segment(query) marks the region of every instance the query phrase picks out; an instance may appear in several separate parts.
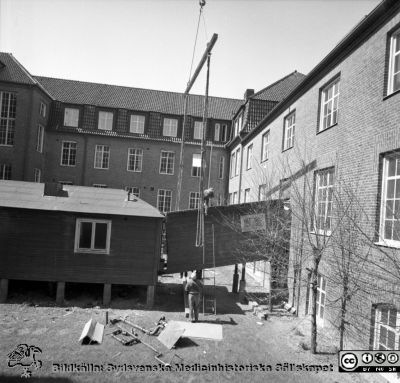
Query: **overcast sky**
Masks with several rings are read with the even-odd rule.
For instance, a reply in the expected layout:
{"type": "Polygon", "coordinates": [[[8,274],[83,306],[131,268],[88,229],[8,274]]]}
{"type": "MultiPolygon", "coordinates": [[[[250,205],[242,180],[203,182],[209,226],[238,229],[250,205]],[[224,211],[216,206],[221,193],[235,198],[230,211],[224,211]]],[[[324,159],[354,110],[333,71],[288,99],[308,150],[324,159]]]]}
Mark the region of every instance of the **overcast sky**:
{"type": "MultiPolygon", "coordinates": [[[[0,51],[10,52],[22,63],[31,74],[144,88],[183,92],[188,80],[199,13],[199,0],[0,0],[0,51]]],[[[356,24],[379,4],[379,0],[252,0],[207,0],[200,26],[194,66],[195,68],[213,32],[220,36],[212,52],[210,84],[210,95],[241,99],[246,88],[253,88],[257,91],[295,70],[307,74],[356,24]]],[[[205,87],[204,70],[193,89],[193,93],[203,94],[205,87]]]]}

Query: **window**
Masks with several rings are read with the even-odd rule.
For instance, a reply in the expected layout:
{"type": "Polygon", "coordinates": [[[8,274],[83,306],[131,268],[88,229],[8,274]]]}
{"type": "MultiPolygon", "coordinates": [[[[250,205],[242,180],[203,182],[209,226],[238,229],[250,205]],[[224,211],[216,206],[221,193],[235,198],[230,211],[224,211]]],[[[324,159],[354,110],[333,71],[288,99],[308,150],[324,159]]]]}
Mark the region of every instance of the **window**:
{"type": "Polygon", "coordinates": [[[95,149],[94,168],[99,169],[107,169],[109,168],[109,164],[110,152],[109,146],[101,145],[96,145],[95,149]]]}
{"type": "Polygon", "coordinates": [[[130,171],[137,172],[141,172],[142,170],[143,150],[141,149],[129,148],[128,151],[128,155],[127,170],[130,171]]]}
{"type": "Polygon", "coordinates": [[[0,164],[0,179],[3,180],[11,180],[11,164],[0,164]]]}
{"type": "Polygon", "coordinates": [[[400,342],[400,313],[395,307],[388,305],[381,305],[376,308],[375,315],[374,337],[374,341],[373,348],[376,350],[399,350],[400,342]]]}
{"type": "Polygon", "coordinates": [[[391,36],[390,43],[390,48],[389,69],[388,94],[395,92],[400,90],[400,30],[398,30],[391,36]]]}
{"type": "Polygon", "coordinates": [[[239,147],[236,151],[235,169],[235,176],[237,176],[239,175],[240,167],[241,156],[240,155],[240,149],[239,147]]]}
{"type": "Polygon", "coordinates": [[[189,209],[198,209],[200,205],[200,193],[198,192],[190,192],[189,197],[189,209]]]}
{"type": "Polygon", "coordinates": [[[218,123],[216,123],[214,127],[214,141],[220,141],[221,129],[221,125],[218,123]]]}
{"type": "Polygon", "coordinates": [[[173,175],[174,173],[174,162],[175,154],[174,152],[166,151],[161,151],[160,162],[160,171],[159,169],[160,174],[168,174],[173,175]]]}
{"type": "Polygon", "coordinates": [[[79,125],[79,109],[75,108],[65,108],[64,113],[64,126],[71,127],[78,127],[79,125]]]}
{"type": "Polygon", "coordinates": [[[292,147],[293,147],[294,143],[295,131],[295,112],[292,112],[290,115],[285,118],[284,123],[284,141],[283,150],[286,150],[292,147]]]}
{"type": "Polygon", "coordinates": [[[61,165],[64,166],[75,166],[76,164],[77,146],[77,142],[64,141],[62,142],[61,159],[61,165]]]}
{"type": "Polygon", "coordinates": [[[252,144],[248,146],[247,150],[246,165],[246,170],[251,169],[252,165],[252,156],[253,146],[252,144]]]}
{"type": "Polygon", "coordinates": [[[42,116],[44,119],[46,116],[46,104],[42,102],[41,101],[40,106],[39,112],[40,116],[42,116]]]}
{"type": "Polygon", "coordinates": [[[246,188],[248,189],[245,189],[244,194],[244,202],[247,203],[245,202],[250,202],[250,188],[246,188]]]}
{"type": "Polygon", "coordinates": [[[382,189],[381,221],[380,228],[380,235],[386,244],[390,245],[399,246],[400,244],[400,155],[389,155],[384,158],[383,166],[382,189]]]}
{"type": "Polygon", "coordinates": [[[44,131],[44,127],[42,125],[38,125],[37,138],[36,150],[41,153],[42,153],[43,149],[44,131]]]}
{"type": "Polygon", "coordinates": [[[269,156],[269,147],[270,131],[268,131],[262,135],[262,156],[261,154],[262,161],[264,161],[268,160],[269,156]]]}
{"type": "Polygon", "coordinates": [[[200,177],[201,173],[201,154],[194,153],[192,157],[192,168],[191,175],[194,177],[200,177]]]}
{"type": "Polygon", "coordinates": [[[230,172],[230,176],[231,178],[235,176],[235,170],[236,156],[236,152],[233,152],[231,155],[230,172]]]}
{"type": "Polygon", "coordinates": [[[101,130],[108,130],[108,131],[112,130],[113,122],[113,113],[111,112],[99,111],[98,120],[98,129],[101,130]]]}
{"type": "Polygon", "coordinates": [[[258,201],[262,201],[266,200],[266,184],[261,184],[263,185],[259,185],[259,188],[258,201]]]}
{"type": "Polygon", "coordinates": [[[201,140],[203,137],[203,122],[199,121],[195,121],[194,123],[194,127],[193,138],[196,139],[201,140]]]}
{"type": "Polygon", "coordinates": [[[316,310],[317,320],[323,321],[324,317],[326,302],[326,280],[323,276],[319,275],[318,274],[317,289],[316,310]]]}
{"type": "Polygon", "coordinates": [[[237,136],[240,132],[242,129],[243,115],[241,112],[240,115],[236,118],[234,126],[235,132],[235,136],[237,136]]]}
{"type": "Polygon", "coordinates": [[[334,125],[338,122],[338,112],[339,90],[339,83],[341,82],[337,79],[326,87],[321,91],[321,117],[319,125],[319,130],[320,132],[334,125]]]}
{"type": "Polygon", "coordinates": [[[158,191],[157,202],[157,206],[160,211],[165,213],[171,211],[172,192],[171,190],[159,189],[158,191]]]}
{"type": "Polygon", "coordinates": [[[226,142],[227,140],[228,128],[227,124],[222,124],[221,127],[221,140],[222,142],[226,142]]]}
{"type": "Polygon", "coordinates": [[[232,199],[232,204],[237,204],[238,202],[238,192],[233,192],[232,199]]]}
{"type": "Polygon", "coordinates": [[[97,183],[93,184],[93,187],[98,188],[107,188],[107,185],[105,184],[100,184],[97,183]]]}
{"type": "Polygon", "coordinates": [[[163,135],[166,136],[173,137],[177,137],[177,133],[178,121],[177,119],[168,118],[164,118],[163,123],[163,135]]]}
{"type": "Polygon", "coordinates": [[[139,198],[140,196],[140,188],[138,187],[134,187],[126,186],[125,189],[128,193],[134,195],[134,196],[139,198]]]}
{"type": "Polygon", "coordinates": [[[41,182],[41,169],[35,168],[34,169],[34,182],[39,183],[41,182]]]}
{"type": "Polygon", "coordinates": [[[111,221],[105,220],[77,219],[76,223],[75,242],[75,252],[89,252],[94,253],[109,254],[110,250],[111,221]]]}
{"type": "Polygon", "coordinates": [[[130,118],[130,132],[133,133],[143,134],[144,133],[145,123],[145,116],[141,115],[131,115],[130,118]]]}
{"type": "Polygon", "coordinates": [[[15,94],[7,92],[0,92],[0,145],[10,146],[14,145],[15,122],[16,116],[16,98],[15,94]]]}
{"type": "Polygon", "coordinates": [[[319,234],[323,234],[330,235],[332,226],[332,209],[333,195],[334,169],[332,168],[317,172],[315,181],[316,183],[315,197],[314,208],[314,231],[319,234]]]}
{"type": "Polygon", "coordinates": [[[218,168],[218,177],[219,179],[223,179],[224,177],[224,164],[225,160],[223,156],[222,155],[219,159],[218,168]]]}

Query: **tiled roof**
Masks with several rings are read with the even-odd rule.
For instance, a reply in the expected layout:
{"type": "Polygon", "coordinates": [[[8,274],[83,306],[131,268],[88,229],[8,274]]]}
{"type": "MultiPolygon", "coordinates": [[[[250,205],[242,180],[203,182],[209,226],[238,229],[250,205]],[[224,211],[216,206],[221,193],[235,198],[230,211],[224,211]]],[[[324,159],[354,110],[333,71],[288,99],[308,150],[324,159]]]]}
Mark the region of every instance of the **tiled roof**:
{"type": "Polygon", "coordinates": [[[0,196],[1,194],[0,206],[6,207],[30,209],[99,214],[152,217],[159,218],[163,217],[157,209],[141,199],[136,197],[131,201],[127,201],[127,191],[116,189],[63,185],[63,189],[67,191],[68,196],[64,197],[48,196],[44,196],[44,184],[19,181],[10,181],[0,180],[0,196]]]}
{"type": "Polygon", "coordinates": [[[256,93],[250,98],[253,99],[272,101],[280,102],[288,96],[303,80],[306,76],[303,74],[295,71],[279,80],[256,93]]]}
{"type": "Polygon", "coordinates": [[[26,69],[16,60],[12,54],[8,53],[0,52],[0,63],[4,65],[0,65],[0,81],[12,82],[24,84],[33,85],[37,84],[36,80],[32,77],[26,69]]]}
{"type": "MultiPolygon", "coordinates": [[[[78,104],[83,104],[114,108],[126,109],[138,111],[150,111],[176,115],[183,115],[183,94],[174,92],[162,91],[111,85],[45,77],[34,76],[42,85],[55,99],[65,103],[78,104]]],[[[213,97],[210,97],[208,115],[210,118],[230,120],[241,104],[243,104],[243,100],[213,97]]],[[[204,97],[199,95],[189,95],[188,110],[187,114],[197,117],[203,117],[204,97]]]]}

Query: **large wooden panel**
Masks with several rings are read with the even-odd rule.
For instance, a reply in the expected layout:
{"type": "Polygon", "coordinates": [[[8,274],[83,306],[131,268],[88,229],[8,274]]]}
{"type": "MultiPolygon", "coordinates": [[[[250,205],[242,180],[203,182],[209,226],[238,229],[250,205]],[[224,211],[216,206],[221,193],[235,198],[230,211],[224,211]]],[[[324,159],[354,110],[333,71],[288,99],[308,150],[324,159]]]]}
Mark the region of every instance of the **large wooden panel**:
{"type": "Polygon", "coordinates": [[[0,241],[1,245],[0,254],[0,278],[34,280],[103,283],[147,285],[153,285],[157,277],[160,249],[160,219],[142,217],[104,216],[95,215],[90,216],[82,214],[76,215],[69,213],[7,208],[0,208],[0,241]],[[87,217],[108,219],[112,220],[110,255],[74,253],[75,224],[78,217],[87,217]]]}
{"type": "Polygon", "coordinates": [[[273,251],[275,256],[279,241],[281,256],[288,256],[288,247],[290,231],[290,214],[284,210],[282,201],[267,201],[269,202],[213,207],[209,208],[205,221],[205,240],[204,263],[203,259],[203,248],[195,246],[197,222],[197,210],[191,210],[168,213],[166,219],[166,224],[168,248],[168,273],[181,272],[191,270],[209,268],[213,266],[213,247],[214,247],[216,267],[259,260],[268,258],[269,253],[273,251]],[[257,232],[242,232],[241,223],[241,216],[251,215],[254,214],[262,214],[266,217],[267,230],[257,232]],[[279,238],[272,243],[271,238],[275,234],[279,234],[279,238]]]}

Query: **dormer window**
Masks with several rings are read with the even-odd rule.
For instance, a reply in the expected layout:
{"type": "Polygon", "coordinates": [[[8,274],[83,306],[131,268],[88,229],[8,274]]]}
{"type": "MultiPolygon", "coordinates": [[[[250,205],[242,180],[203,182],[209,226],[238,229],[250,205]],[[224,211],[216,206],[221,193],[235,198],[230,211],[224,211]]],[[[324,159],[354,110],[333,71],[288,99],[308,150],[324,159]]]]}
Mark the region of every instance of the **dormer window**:
{"type": "Polygon", "coordinates": [[[177,133],[178,121],[177,119],[169,118],[164,118],[163,123],[163,136],[176,137],[177,137],[177,133]]]}
{"type": "Polygon", "coordinates": [[[113,112],[99,111],[98,125],[98,129],[101,130],[105,130],[109,131],[112,130],[113,120],[113,112]]]}
{"type": "Polygon", "coordinates": [[[79,125],[79,109],[77,108],[71,108],[67,107],[64,111],[64,126],[71,127],[78,127],[79,125]]]}
{"type": "Polygon", "coordinates": [[[194,129],[193,138],[196,139],[201,140],[203,136],[203,122],[201,121],[195,121],[194,124],[194,129]]]}
{"type": "Polygon", "coordinates": [[[235,137],[239,134],[242,129],[243,119],[243,113],[240,113],[238,117],[236,118],[234,126],[235,137]]]}

